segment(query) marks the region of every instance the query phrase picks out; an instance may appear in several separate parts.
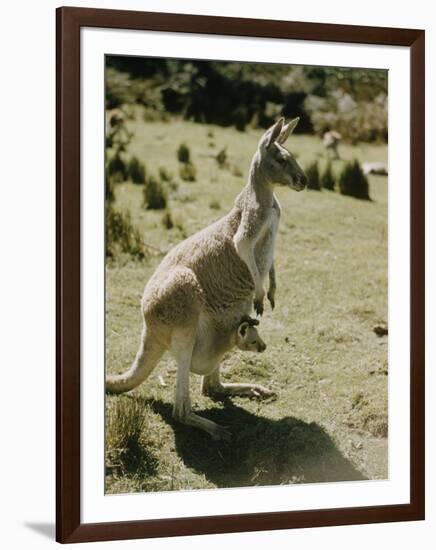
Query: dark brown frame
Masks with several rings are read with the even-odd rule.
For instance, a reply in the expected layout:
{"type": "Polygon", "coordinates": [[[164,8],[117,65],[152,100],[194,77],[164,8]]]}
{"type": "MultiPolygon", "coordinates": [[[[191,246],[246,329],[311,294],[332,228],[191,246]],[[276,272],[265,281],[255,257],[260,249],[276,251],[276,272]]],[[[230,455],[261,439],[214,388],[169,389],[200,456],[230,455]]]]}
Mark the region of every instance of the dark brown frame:
{"type": "Polygon", "coordinates": [[[57,463],[56,488],[56,540],[63,543],[264,530],[416,520],[424,519],[425,502],[424,385],[424,100],[425,35],[423,30],[371,27],[157,13],[63,7],[57,9],[57,173],[57,398],[56,413],[57,435],[56,455],[57,463]],[[92,524],[81,524],[80,517],[80,166],[80,27],[95,27],[228,35],[403,46],[410,47],[411,63],[411,321],[411,349],[410,362],[411,384],[411,503],[354,508],[194,517],[92,524]]]}

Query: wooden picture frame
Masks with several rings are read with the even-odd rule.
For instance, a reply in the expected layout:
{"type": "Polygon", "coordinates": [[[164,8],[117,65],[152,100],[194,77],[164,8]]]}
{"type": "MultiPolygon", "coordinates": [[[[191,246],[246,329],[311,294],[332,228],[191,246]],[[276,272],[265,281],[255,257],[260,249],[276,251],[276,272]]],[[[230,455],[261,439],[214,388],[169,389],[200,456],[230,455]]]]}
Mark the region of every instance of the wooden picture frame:
{"type": "Polygon", "coordinates": [[[424,519],[425,498],[424,435],[424,114],[424,31],[418,30],[248,19],[62,7],[57,10],[57,355],[57,409],[56,540],[63,543],[264,530],[416,520],[424,519]],[[364,507],[212,516],[88,524],[81,523],[80,456],[81,449],[80,432],[80,369],[81,347],[80,307],[81,293],[80,282],[81,248],[80,222],[81,212],[80,177],[80,30],[84,27],[111,28],[270,38],[402,46],[410,48],[411,64],[410,142],[411,164],[410,180],[411,228],[411,320],[410,388],[411,406],[410,503],[364,507]]]}

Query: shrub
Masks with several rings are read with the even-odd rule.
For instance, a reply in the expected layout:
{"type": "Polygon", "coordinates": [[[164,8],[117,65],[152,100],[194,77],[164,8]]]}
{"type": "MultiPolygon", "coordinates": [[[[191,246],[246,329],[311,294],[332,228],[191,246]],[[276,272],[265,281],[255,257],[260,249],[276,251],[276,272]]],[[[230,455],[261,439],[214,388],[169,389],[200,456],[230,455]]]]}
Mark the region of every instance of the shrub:
{"type": "Polygon", "coordinates": [[[159,176],[161,180],[162,181],[166,182],[170,182],[172,181],[174,176],[173,176],[172,172],[171,172],[164,167],[159,167],[159,176]]]}
{"type": "Polygon", "coordinates": [[[209,205],[210,209],[217,210],[219,210],[221,207],[220,202],[217,200],[215,199],[211,201],[209,205]]]}
{"type": "Polygon", "coordinates": [[[170,115],[164,109],[163,105],[155,105],[157,106],[150,107],[144,106],[142,113],[142,117],[145,122],[157,122],[155,121],[170,122],[170,115]]]}
{"type": "Polygon", "coordinates": [[[319,171],[318,162],[315,161],[307,167],[305,171],[307,178],[307,187],[308,189],[320,191],[321,190],[320,181],[320,176],[319,171]]]}
{"type": "Polygon", "coordinates": [[[179,147],[177,153],[177,157],[180,163],[190,163],[190,150],[188,146],[184,143],[181,143],[179,147]]]}
{"type": "Polygon", "coordinates": [[[114,190],[114,185],[112,180],[108,173],[108,169],[106,167],[105,174],[105,199],[108,204],[112,204],[113,203],[115,199],[114,190]]]}
{"type": "Polygon", "coordinates": [[[125,104],[132,104],[137,101],[137,97],[132,86],[130,75],[125,72],[120,72],[110,67],[108,67],[105,72],[106,96],[106,107],[109,109],[120,107],[125,104]]]}
{"type": "Polygon", "coordinates": [[[346,195],[365,200],[371,200],[369,194],[369,182],[362,169],[358,160],[355,160],[346,164],[341,173],[339,179],[339,187],[341,194],[346,195]]]}
{"type": "Polygon", "coordinates": [[[220,150],[219,152],[215,157],[219,167],[222,169],[227,167],[227,146],[220,150]]]}
{"type": "Polygon", "coordinates": [[[161,220],[163,226],[168,230],[172,229],[174,227],[174,223],[172,218],[171,213],[169,210],[166,210],[163,214],[161,220]]]}
{"type": "Polygon", "coordinates": [[[119,151],[117,151],[114,156],[108,159],[107,164],[107,171],[109,176],[112,176],[114,181],[119,182],[125,181],[127,179],[128,173],[127,167],[124,161],[121,156],[119,151]]]}
{"type": "Polygon", "coordinates": [[[147,209],[154,209],[156,210],[165,209],[167,205],[167,195],[166,191],[161,183],[155,177],[151,176],[147,178],[146,184],[143,191],[144,205],[147,209]]]}
{"type": "Polygon", "coordinates": [[[325,189],[332,191],[334,190],[335,186],[335,179],[332,170],[331,164],[332,163],[328,162],[324,171],[321,177],[321,186],[325,189]]]}
{"type": "Polygon", "coordinates": [[[129,179],[134,183],[141,184],[145,183],[145,178],[146,172],[144,164],[136,157],[134,155],[130,160],[127,167],[128,175],[129,179]]]}
{"type": "Polygon", "coordinates": [[[243,173],[241,169],[236,165],[233,165],[232,170],[232,174],[236,177],[243,177],[243,173]]]}
{"type": "Polygon", "coordinates": [[[183,163],[182,165],[181,163],[179,170],[179,174],[182,180],[190,182],[192,182],[196,180],[196,176],[197,172],[195,166],[191,163],[183,163]]]}
{"type": "Polygon", "coordinates": [[[114,406],[106,416],[106,442],[107,446],[106,457],[106,466],[109,471],[116,471],[123,475],[153,474],[156,470],[158,461],[154,452],[156,441],[152,439],[148,427],[144,426],[145,422],[144,407],[141,402],[123,398],[116,401],[114,406]]]}
{"type": "Polygon", "coordinates": [[[360,100],[341,90],[336,90],[323,97],[308,95],[304,103],[305,108],[310,117],[314,130],[318,135],[322,135],[328,127],[339,132],[344,140],[354,143],[361,141],[386,141],[388,133],[387,98],[386,93],[381,93],[370,101],[360,100]]]}
{"type": "Polygon", "coordinates": [[[232,114],[232,117],[234,121],[235,126],[237,130],[242,132],[245,131],[246,125],[248,120],[247,119],[247,109],[243,106],[238,106],[240,107],[236,108],[232,114]]]}
{"type": "Polygon", "coordinates": [[[128,254],[133,258],[138,260],[142,260],[146,258],[145,248],[138,230],[133,226],[129,212],[120,212],[109,206],[106,212],[106,256],[113,258],[117,256],[118,251],[128,254]]]}
{"type": "Polygon", "coordinates": [[[165,183],[170,191],[174,193],[178,191],[179,187],[179,183],[176,181],[172,180],[168,182],[165,183]]]}

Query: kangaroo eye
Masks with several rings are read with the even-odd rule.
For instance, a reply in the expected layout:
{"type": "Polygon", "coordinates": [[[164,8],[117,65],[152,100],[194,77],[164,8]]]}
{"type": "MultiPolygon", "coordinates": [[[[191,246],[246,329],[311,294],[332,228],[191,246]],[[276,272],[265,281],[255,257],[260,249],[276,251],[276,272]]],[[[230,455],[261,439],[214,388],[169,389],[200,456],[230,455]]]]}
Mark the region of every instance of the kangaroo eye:
{"type": "Polygon", "coordinates": [[[251,342],[251,344],[255,344],[258,342],[255,340],[251,342]]]}

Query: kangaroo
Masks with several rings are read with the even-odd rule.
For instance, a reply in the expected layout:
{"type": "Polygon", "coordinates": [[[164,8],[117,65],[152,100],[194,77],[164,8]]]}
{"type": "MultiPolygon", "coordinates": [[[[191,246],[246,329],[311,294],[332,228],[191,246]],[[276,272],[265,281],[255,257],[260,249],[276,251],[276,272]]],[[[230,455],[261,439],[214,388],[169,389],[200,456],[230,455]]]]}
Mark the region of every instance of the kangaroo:
{"type": "MultiPolygon", "coordinates": [[[[253,319],[245,314],[236,326],[231,326],[217,333],[214,340],[209,339],[197,340],[194,346],[191,364],[191,372],[202,374],[212,373],[217,368],[224,354],[234,347],[238,347],[241,351],[248,351],[261,353],[266,350],[266,345],[255,328],[259,323],[258,319],[253,319]]],[[[203,377],[202,384],[203,393],[217,393],[217,391],[213,392],[211,387],[206,388],[205,377],[203,377]]]]}
{"type": "Polygon", "coordinates": [[[291,187],[296,190],[302,190],[307,182],[307,178],[292,155],[282,146],[298,123],[299,118],[295,118],[284,126],[281,118],[270,130],[265,133],[252,160],[247,186],[236,199],[236,204],[240,207],[242,212],[241,221],[233,240],[237,251],[246,264],[254,282],[255,292],[254,307],[257,314],[262,315],[264,310],[263,306],[264,296],[263,281],[269,273],[269,288],[267,297],[274,310],[276,285],[274,262],[275,241],[281,212],[280,205],[274,191],[275,184],[291,187]]]}
{"type": "Polygon", "coordinates": [[[327,156],[328,159],[339,160],[340,158],[338,148],[338,146],[342,138],[341,134],[339,132],[332,130],[327,130],[323,135],[323,143],[326,150],[327,156]]]}
{"type": "MultiPolygon", "coordinates": [[[[224,384],[220,382],[219,373],[219,364],[225,351],[227,351],[236,346],[241,350],[261,353],[265,351],[266,347],[255,326],[259,325],[259,321],[248,316],[244,315],[241,322],[235,331],[231,329],[228,333],[222,333],[212,344],[213,350],[203,350],[200,354],[197,342],[194,348],[191,370],[210,371],[210,373],[202,378],[202,384],[201,388],[204,395],[222,396],[223,395],[244,395],[256,397],[260,397],[265,394],[265,388],[259,385],[253,384],[228,383],[224,384]]],[[[273,395],[274,391],[268,390],[268,395],[273,395]]]]}
{"type": "Polygon", "coordinates": [[[173,417],[178,421],[205,430],[215,439],[228,439],[231,434],[225,428],[192,412],[189,388],[190,371],[203,375],[203,393],[254,395],[267,396],[273,393],[267,388],[252,384],[222,384],[219,377],[219,363],[229,343],[223,345],[222,335],[232,327],[237,327],[244,315],[249,316],[254,302],[257,313],[263,313],[263,282],[268,272],[270,279],[268,298],[274,307],[275,278],[273,262],[275,238],[280,212],[279,204],[273,192],[273,184],[278,183],[299,191],[304,188],[306,181],[305,175],[291,154],[282,145],[298,122],[296,118],[285,125],[281,119],[261,136],[250,167],[248,182],[237,198],[233,207],[224,217],[176,245],[164,258],[146,285],[141,302],[143,325],[141,343],[133,364],[124,374],[107,377],[106,388],[108,392],[119,393],[133,389],[146,379],[167,349],[172,353],[178,363],[173,417]]]}

